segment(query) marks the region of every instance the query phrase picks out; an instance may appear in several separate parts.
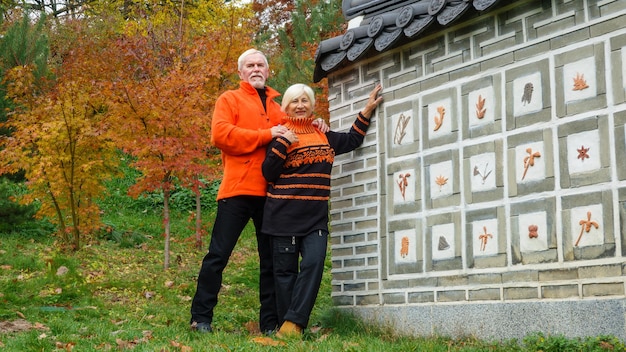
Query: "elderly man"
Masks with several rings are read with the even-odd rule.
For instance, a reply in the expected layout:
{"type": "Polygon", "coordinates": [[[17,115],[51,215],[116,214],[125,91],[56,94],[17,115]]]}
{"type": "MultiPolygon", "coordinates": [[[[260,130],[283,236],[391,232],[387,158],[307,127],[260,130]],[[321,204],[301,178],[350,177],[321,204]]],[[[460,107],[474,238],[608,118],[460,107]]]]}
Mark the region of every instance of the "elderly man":
{"type": "MultiPolygon", "coordinates": [[[[266,56],[256,49],[248,49],[238,58],[238,71],[241,81],[238,89],[226,91],[216,100],[211,129],[211,142],[221,150],[224,170],[223,177],[217,196],[218,207],[208,251],[203,260],[197,282],[197,289],[191,305],[191,328],[201,332],[212,332],[213,311],[218,302],[218,295],[222,282],[222,273],[237,242],[244,228],[251,218],[255,226],[260,264],[260,282],[259,286],[260,312],[259,323],[261,332],[269,333],[275,330],[278,322],[272,268],[272,254],[269,239],[261,230],[267,185],[261,171],[261,166],[265,156],[267,144],[274,138],[287,132],[286,127],[279,125],[284,115],[279,104],[272,100],[281,94],[265,84],[269,74],[269,68],[266,56]]],[[[324,132],[328,130],[328,125],[318,122],[320,130],[324,132]]]]}

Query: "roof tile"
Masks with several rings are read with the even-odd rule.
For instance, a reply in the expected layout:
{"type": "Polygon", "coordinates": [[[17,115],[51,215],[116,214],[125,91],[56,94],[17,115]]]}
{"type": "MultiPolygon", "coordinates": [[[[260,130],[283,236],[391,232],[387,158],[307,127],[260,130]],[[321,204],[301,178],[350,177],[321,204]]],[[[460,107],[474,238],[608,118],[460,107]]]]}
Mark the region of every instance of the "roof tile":
{"type": "Polygon", "coordinates": [[[362,16],[359,25],[349,29],[342,35],[324,40],[319,43],[315,58],[316,63],[313,80],[318,82],[330,73],[366,57],[375,55],[407,42],[416,40],[428,31],[435,31],[449,25],[460,18],[469,11],[480,12],[485,11],[501,0],[343,0],[342,8],[346,21],[362,16]]]}

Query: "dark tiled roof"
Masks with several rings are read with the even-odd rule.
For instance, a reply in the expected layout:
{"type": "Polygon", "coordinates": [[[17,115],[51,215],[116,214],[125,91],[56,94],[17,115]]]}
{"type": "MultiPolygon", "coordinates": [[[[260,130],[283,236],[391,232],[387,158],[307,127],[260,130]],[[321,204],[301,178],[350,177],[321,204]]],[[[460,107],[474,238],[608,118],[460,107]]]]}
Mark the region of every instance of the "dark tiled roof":
{"type": "MultiPolygon", "coordinates": [[[[342,35],[325,40],[319,43],[315,59],[316,63],[313,80],[318,82],[332,72],[361,59],[391,49],[409,41],[419,39],[421,35],[446,26],[459,19],[468,11],[476,13],[490,9],[495,4],[504,0],[343,0],[342,9],[345,19],[349,20],[363,15],[360,25],[349,29],[342,35]]],[[[509,0],[510,3],[517,0],[509,0]]]]}

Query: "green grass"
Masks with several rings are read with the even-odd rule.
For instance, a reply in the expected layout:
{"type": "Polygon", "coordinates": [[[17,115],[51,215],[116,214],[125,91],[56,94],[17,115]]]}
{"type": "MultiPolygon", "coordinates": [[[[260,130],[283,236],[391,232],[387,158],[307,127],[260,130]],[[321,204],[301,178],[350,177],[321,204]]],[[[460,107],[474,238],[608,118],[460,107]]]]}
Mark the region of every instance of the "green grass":
{"type": "MultiPolygon", "coordinates": [[[[470,337],[455,339],[445,337],[415,338],[396,335],[392,329],[369,325],[332,306],[331,293],[330,258],[309,328],[301,340],[287,340],[283,346],[266,346],[255,343],[258,314],[258,269],[254,232],[251,226],[246,228],[224,274],[224,284],[214,318],[215,334],[199,334],[189,329],[190,300],[195,291],[195,281],[205,250],[195,250],[192,232],[188,220],[188,209],[177,209],[173,215],[171,253],[171,264],[168,270],[163,269],[164,254],[160,212],[151,208],[146,211],[146,200],[141,206],[121,207],[115,204],[131,204],[130,200],[122,199],[103,207],[107,229],[94,236],[94,240],[76,253],[61,252],[53,237],[35,232],[0,233],[0,351],[55,351],[59,350],[90,351],[124,350],[145,351],[508,351],[595,351],[624,350],[623,343],[611,337],[598,337],[582,340],[536,334],[527,337],[523,342],[511,341],[501,343],[478,340],[470,337]],[[66,274],[58,275],[59,268],[66,268],[66,274]]],[[[210,228],[211,220],[207,215],[205,227],[210,228]]],[[[204,237],[204,248],[208,246],[208,237],[204,237]]]]}

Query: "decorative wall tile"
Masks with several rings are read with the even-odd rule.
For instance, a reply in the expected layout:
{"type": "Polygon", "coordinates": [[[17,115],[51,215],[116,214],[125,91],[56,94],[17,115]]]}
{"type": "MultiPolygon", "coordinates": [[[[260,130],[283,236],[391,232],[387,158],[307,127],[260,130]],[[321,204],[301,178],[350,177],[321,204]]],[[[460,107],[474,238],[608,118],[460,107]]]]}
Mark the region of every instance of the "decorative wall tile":
{"type": "Polygon", "coordinates": [[[467,246],[467,263],[468,267],[480,268],[505,266],[507,264],[506,245],[506,225],[504,207],[500,206],[495,208],[488,208],[467,212],[465,234],[467,246]]]}
{"type": "Polygon", "coordinates": [[[589,172],[598,170],[601,166],[600,157],[600,136],[599,131],[595,130],[570,135],[566,137],[567,143],[567,153],[566,157],[568,162],[568,170],[570,174],[589,172]]]}
{"type": "Polygon", "coordinates": [[[502,113],[501,109],[502,103],[500,96],[497,92],[501,91],[501,75],[496,75],[479,78],[480,79],[467,83],[462,86],[462,108],[461,119],[464,139],[479,137],[502,132],[502,113]]]}
{"type": "Polygon", "coordinates": [[[393,179],[395,184],[394,186],[393,201],[395,205],[402,203],[410,203],[415,201],[416,197],[417,190],[415,188],[415,180],[417,173],[415,170],[403,170],[398,172],[394,173],[393,179]]]}
{"type": "Polygon", "coordinates": [[[466,108],[471,112],[468,117],[470,128],[475,128],[479,126],[487,125],[495,121],[495,108],[494,110],[496,96],[495,96],[493,87],[491,86],[469,93],[468,97],[468,101],[471,105],[466,108]]]}
{"type": "Polygon", "coordinates": [[[423,146],[424,149],[456,142],[458,138],[459,114],[456,100],[457,90],[452,88],[439,91],[423,96],[421,102],[422,106],[423,146]]]}
{"type": "Polygon", "coordinates": [[[496,179],[496,154],[492,152],[476,155],[469,158],[469,163],[472,170],[470,180],[471,180],[470,187],[472,192],[477,192],[493,190],[497,188],[496,179]]]}
{"type": "Polygon", "coordinates": [[[518,98],[513,100],[513,106],[514,116],[518,117],[532,113],[540,112],[544,107],[543,96],[543,87],[541,73],[539,72],[534,72],[534,73],[524,76],[518,78],[513,81],[513,97],[518,98]]]}
{"type": "Polygon", "coordinates": [[[515,149],[515,163],[516,167],[515,170],[517,183],[530,182],[540,180],[544,180],[546,176],[546,153],[542,142],[536,142],[517,146],[515,149]]]}
{"type": "Polygon", "coordinates": [[[570,116],[600,108],[606,107],[605,49],[603,44],[596,44],[577,47],[573,50],[561,54],[555,55],[555,78],[561,88],[556,90],[556,113],[558,117],[570,116]]]}
{"type": "Polygon", "coordinates": [[[452,161],[448,160],[440,163],[434,164],[429,166],[430,184],[430,197],[433,199],[449,196],[453,194],[454,175],[452,161]]]}
{"type": "Polygon", "coordinates": [[[543,60],[509,70],[506,73],[506,129],[511,130],[526,126],[551,120],[551,108],[552,104],[551,100],[550,69],[548,60],[543,60]]]}
{"type": "Polygon", "coordinates": [[[427,271],[436,271],[461,269],[463,266],[462,256],[463,252],[461,234],[462,229],[460,225],[461,221],[460,213],[454,212],[452,213],[443,213],[430,216],[427,219],[426,242],[425,246],[427,250],[425,262],[427,271]]]}
{"type": "Polygon", "coordinates": [[[562,84],[565,103],[581,100],[588,98],[595,97],[597,93],[596,71],[595,58],[593,57],[589,57],[578,61],[564,65],[563,70],[563,80],[562,84]]]}
{"type": "Polygon", "coordinates": [[[562,228],[563,234],[562,245],[564,260],[585,260],[615,256],[615,239],[613,223],[613,211],[607,209],[612,209],[613,200],[612,191],[600,191],[602,192],[585,193],[562,197],[562,228]]]}
{"type": "Polygon", "coordinates": [[[452,106],[450,97],[443,100],[432,103],[428,105],[428,113],[427,117],[428,125],[428,135],[430,140],[447,137],[452,133],[452,121],[457,118],[451,108],[452,106]]]}
{"type": "Polygon", "coordinates": [[[448,150],[443,152],[430,155],[424,157],[425,194],[428,199],[426,202],[426,208],[437,208],[458,205],[460,200],[459,154],[457,150],[448,150]]]}
{"type": "Polygon", "coordinates": [[[558,261],[557,240],[557,235],[555,217],[555,212],[556,206],[554,197],[545,197],[539,200],[535,200],[513,204],[510,211],[511,227],[511,251],[513,264],[530,264],[554,262],[558,261]]]}
{"type": "Polygon", "coordinates": [[[607,116],[595,116],[590,118],[579,120],[564,124],[558,127],[560,156],[558,160],[560,165],[561,175],[561,188],[579,187],[600,182],[607,182],[611,179],[610,140],[610,133],[607,116]]]}
{"type": "Polygon", "coordinates": [[[418,247],[417,245],[416,234],[414,230],[405,230],[401,231],[396,231],[394,234],[394,256],[396,264],[405,264],[403,263],[411,264],[417,262],[417,253],[418,247]]]}
{"type": "Polygon", "coordinates": [[[420,163],[418,158],[411,158],[395,162],[387,165],[387,178],[385,183],[387,188],[387,206],[388,212],[386,215],[391,216],[401,214],[412,214],[421,210],[421,184],[420,163]]]}
{"type": "Polygon", "coordinates": [[[412,111],[408,110],[392,116],[392,125],[393,129],[390,131],[392,135],[391,138],[393,147],[395,148],[412,143],[413,143],[415,139],[413,129],[415,119],[413,115],[412,111]]]}
{"type": "Polygon", "coordinates": [[[394,104],[385,104],[385,113],[387,117],[382,125],[382,135],[386,140],[387,151],[390,157],[400,157],[417,153],[420,147],[419,138],[419,104],[417,100],[408,100],[401,102],[394,102],[394,104]]]}
{"type": "Polygon", "coordinates": [[[587,206],[574,208],[570,210],[570,219],[571,233],[573,234],[578,233],[578,235],[574,240],[574,247],[596,246],[604,244],[604,236],[603,211],[601,203],[587,206]]]}
{"type": "Polygon", "coordinates": [[[431,238],[432,244],[431,248],[433,260],[438,260],[451,259],[455,257],[456,242],[456,238],[455,234],[456,232],[454,223],[446,223],[448,224],[435,225],[431,227],[431,238]]]}
{"type": "Polygon", "coordinates": [[[421,229],[422,223],[419,219],[400,219],[389,221],[387,228],[389,235],[386,239],[386,243],[384,248],[388,248],[387,253],[384,257],[385,259],[384,267],[388,267],[388,275],[415,273],[419,273],[423,271],[423,262],[424,240],[421,229]]]}
{"type": "Polygon", "coordinates": [[[498,243],[499,239],[498,235],[498,223],[497,219],[488,219],[490,220],[477,221],[472,224],[472,239],[473,253],[475,257],[485,256],[489,256],[498,254],[498,243]]]}
{"type": "Polygon", "coordinates": [[[529,252],[543,251],[548,249],[548,243],[549,229],[547,225],[547,214],[544,212],[536,212],[534,213],[520,214],[518,222],[518,232],[520,240],[520,250],[522,253],[529,252]]]}
{"type": "Polygon", "coordinates": [[[509,196],[517,196],[545,191],[554,190],[554,158],[555,158],[553,142],[552,143],[553,136],[551,130],[536,130],[508,137],[508,184],[509,196]]]}
{"type": "Polygon", "coordinates": [[[504,175],[503,161],[502,140],[494,140],[494,141],[468,146],[464,148],[463,178],[465,186],[464,190],[465,200],[468,203],[476,203],[490,201],[496,201],[503,198],[504,188],[503,173],[504,175]]]}

